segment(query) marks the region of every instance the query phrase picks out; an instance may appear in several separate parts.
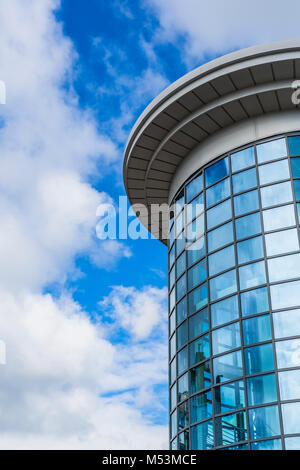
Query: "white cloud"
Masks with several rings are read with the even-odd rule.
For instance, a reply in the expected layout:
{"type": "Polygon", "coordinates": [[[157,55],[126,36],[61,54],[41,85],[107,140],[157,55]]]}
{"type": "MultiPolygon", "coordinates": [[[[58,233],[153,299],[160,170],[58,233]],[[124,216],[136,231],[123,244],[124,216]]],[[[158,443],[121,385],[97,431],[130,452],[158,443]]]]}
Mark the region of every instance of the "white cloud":
{"type": "Polygon", "coordinates": [[[298,0],[289,0],[282,2],[271,0],[244,2],[237,0],[215,0],[208,2],[199,2],[199,0],[188,0],[184,1],[178,0],[144,0],[146,5],[154,9],[160,21],[161,28],[156,34],[156,42],[162,42],[169,41],[174,43],[180,40],[183,60],[192,61],[202,60],[209,54],[221,54],[227,51],[262,43],[299,37],[299,18],[300,6],[298,0]],[[186,42],[182,41],[182,37],[186,38],[186,42]]]}
{"type": "Polygon", "coordinates": [[[167,434],[165,426],[151,424],[150,419],[144,416],[141,410],[150,416],[158,407],[151,387],[165,379],[166,373],[165,361],[166,345],[162,347],[150,338],[145,345],[112,345],[109,337],[110,329],[99,323],[92,323],[78,305],[67,296],[55,302],[50,295],[34,295],[30,294],[15,296],[0,291],[1,314],[0,319],[1,335],[7,346],[7,365],[1,367],[0,408],[0,449],[21,448],[63,448],[94,449],[123,448],[167,448],[167,434]]]}
{"type": "Polygon", "coordinates": [[[146,286],[141,290],[131,287],[116,286],[112,290],[109,296],[104,299],[100,304],[101,307],[105,308],[110,317],[131,335],[136,339],[141,340],[146,338],[157,328],[161,335],[160,327],[166,326],[167,294],[167,289],[160,289],[150,286],[146,286]],[[161,307],[164,303],[164,308],[161,307]]]}

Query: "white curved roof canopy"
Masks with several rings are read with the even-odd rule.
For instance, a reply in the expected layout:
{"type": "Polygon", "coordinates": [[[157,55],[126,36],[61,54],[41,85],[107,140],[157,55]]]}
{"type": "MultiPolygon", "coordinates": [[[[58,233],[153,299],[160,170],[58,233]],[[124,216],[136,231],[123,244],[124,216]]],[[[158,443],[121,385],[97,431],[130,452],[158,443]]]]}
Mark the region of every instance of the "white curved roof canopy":
{"type": "MultiPolygon", "coordinates": [[[[300,78],[300,39],[269,44],[242,50],[222,57],[203,65],[182,77],[170,86],[154,99],[138,119],[130,134],[125,151],[123,172],[125,187],[131,204],[143,204],[148,207],[154,203],[168,203],[170,183],[178,167],[183,160],[193,149],[215,133],[240,121],[274,112],[278,112],[296,109],[291,99],[292,82],[300,78]]],[[[151,219],[140,216],[142,223],[158,238],[162,237],[151,229],[151,219]]]]}

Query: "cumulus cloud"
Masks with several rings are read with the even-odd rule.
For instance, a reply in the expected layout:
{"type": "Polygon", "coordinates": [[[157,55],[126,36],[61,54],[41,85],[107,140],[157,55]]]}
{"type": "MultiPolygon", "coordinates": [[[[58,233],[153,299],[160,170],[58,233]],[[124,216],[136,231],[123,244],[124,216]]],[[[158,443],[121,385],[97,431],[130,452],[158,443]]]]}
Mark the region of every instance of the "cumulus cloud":
{"type": "Polygon", "coordinates": [[[155,41],[160,42],[168,41],[173,42],[181,40],[182,58],[188,62],[203,60],[208,54],[217,55],[229,51],[262,43],[299,37],[298,21],[300,8],[298,0],[288,0],[284,2],[275,2],[271,0],[244,2],[237,0],[215,0],[208,2],[200,2],[196,0],[187,0],[183,2],[179,0],[145,0],[145,4],[154,10],[160,22],[161,28],[156,34],[155,41]]]}
{"type": "Polygon", "coordinates": [[[149,338],[145,345],[112,345],[110,338],[110,329],[100,322],[92,323],[80,306],[67,296],[55,302],[50,295],[24,294],[16,296],[0,291],[1,310],[0,321],[1,335],[7,346],[8,365],[1,367],[0,408],[0,449],[23,448],[75,448],[79,449],[138,448],[167,448],[167,435],[165,426],[153,424],[143,413],[154,414],[157,406],[151,386],[165,380],[167,371],[165,366],[166,342],[164,347],[149,338]]]}
{"type": "Polygon", "coordinates": [[[167,288],[160,289],[150,286],[146,286],[141,291],[133,287],[114,286],[110,294],[99,305],[105,309],[112,319],[136,339],[140,340],[148,337],[154,329],[159,330],[162,326],[166,326],[167,296],[167,288]]]}

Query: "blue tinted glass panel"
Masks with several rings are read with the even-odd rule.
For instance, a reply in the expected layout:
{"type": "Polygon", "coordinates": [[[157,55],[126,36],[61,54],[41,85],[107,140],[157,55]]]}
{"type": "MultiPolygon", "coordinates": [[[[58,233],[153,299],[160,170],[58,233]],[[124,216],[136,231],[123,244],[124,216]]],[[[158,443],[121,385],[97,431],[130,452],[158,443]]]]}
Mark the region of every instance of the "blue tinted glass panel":
{"type": "Polygon", "coordinates": [[[208,309],[206,308],[189,318],[189,339],[192,339],[200,335],[205,332],[209,329],[209,322],[208,309]]]}
{"type": "Polygon", "coordinates": [[[256,260],[264,257],[264,253],[262,237],[260,236],[237,243],[238,263],[242,264],[247,262],[256,260]]]}
{"type": "Polygon", "coordinates": [[[186,309],[186,298],[184,298],[177,304],[176,308],[177,320],[177,324],[181,323],[181,321],[182,321],[186,318],[187,314],[186,309]]]}
{"type": "Polygon", "coordinates": [[[266,372],[274,369],[273,350],[272,343],[267,343],[269,344],[265,344],[248,348],[244,350],[245,364],[246,375],[249,375],[262,372],[266,372]]]}
{"type": "Polygon", "coordinates": [[[197,238],[204,233],[205,227],[204,223],[205,219],[204,218],[204,214],[200,216],[187,226],[186,233],[186,238],[187,242],[193,242],[197,238]]]}
{"type": "Polygon", "coordinates": [[[280,392],[281,400],[296,400],[300,398],[300,369],[295,370],[285,371],[279,373],[279,378],[280,392]]]}
{"type": "Polygon", "coordinates": [[[271,339],[271,334],[270,315],[264,315],[257,317],[251,318],[243,321],[243,330],[244,344],[247,345],[267,341],[271,339]]]}
{"type": "Polygon", "coordinates": [[[178,450],[189,450],[189,431],[184,431],[178,435],[178,450]]]}
{"type": "Polygon", "coordinates": [[[216,250],[221,247],[231,243],[233,243],[234,236],[233,235],[233,226],[232,222],[230,222],[212,231],[207,234],[208,246],[208,251],[210,252],[216,250]]]}
{"type": "Polygon", "coordinates": [[[188,290],[189,290],[196,286],[205,280],[207,276],[206,275],[206,259],[204,259],[201,261],[188,271],[188,290]]]}
{"type": "Polygon", "coordinates": [[[300,437],[295,436],[295,437],[286,438],[285,441],[285,446],[286,450],[300,450],[300,437]]]}
{"type": "Polygon", "coordinates": [[[248,148],[238,152],[231,155],[231,160],[232,172],[235,172],[246,168],[255,165],[255,160],[254,147],[249,147],[251,148],[248,148]]]}
{"type": "Polygon", "coordinates": [[[177,278],[185,271],[186,267],[186,257],[184,252],[177,260],[176,263],[176,276],[177,278]]]}
{"type": "Polygon", "coordinates": [[[218,329],[212,332],[212,342],[213,354],[215,355],[227,352],[228,351],[240,347],[241,343],[240,334],[240,327],[239,322],[234,323],[218,329]]]}
{"type": "Polygon", "coordinates": [[[169,248],[171,247],[174,241],[175,231],[175,229],[174,224],[171,230],[170,229],[169,240],[169,248]]]}
{"type": "Polygon", "coordinates": [[[202,237],[195,242],[187,247],[186,252],[187,250],[187,254],[188,266],[190,266],[200,259],[205,256],[206,251],[205,246],[205,239],[206,238],[202,237]]]}
{"type": "Polygon", "coordinates": [[[210,291],[211,301],[216,300],[229,295],[237,291],[236,275],[236,271],[233,270],[228,272],[210,280],[210,291]]]}
{"type": "Polygon", "coordinates": [[[187,351],[187,347],[184,348],[184,349],[180,351],[177,355],[177,369],[178,375],[179,375],[186,370],[188,366],[187,351]]]}
{"type": "Polygon", "coordinates": [[[259,176],[261,185],[269,184],[275,182],[284,180],[290,178],[290,174],[288,160],[284,160],[272,163],[263,165],[259,167],[259,176]]]}
{"type": "Polygon", "coordinates": [[[177,404],[177,401],[176,384],[176,382],[172,388],[171,387],[170,394],[170,410],[173,410],[177,404]]]}
{"type": "Polygon", "coordinates": [[[241,294],[242,315],[247,316],[265,312],[269,310],[268,292],[266,287],[253,290],[241,294]]]}
{"type": "Polygon", "coordinates": [[[232,176],[233,192],[235,194],[246,191],[246,190],[251,189],[257,186],[257,180],[256,169],[254,168],[252,169],[246,170],[240,173],[238,173],[232,176]]]}
{"type": "Polygon", "coordinates": [[[252,439],[258,439],[266,437],[270,437],[280,435],[280,427],[279,420],[278,407],[273,405],[273,406],[262,407],[250,410],[249,411],[250,437],[252,439]]]}
{"type": "Polygon", "coordinates": [[[227,412],[236,410],[245,407],[244,381],[236,381],[219,387],[214,388],[214,398],[215,414],[219,414],[227,412]]]}
{"type": "Polygon", "coordinates": [[[277,392],[275,374],[269,374],[267,375],[262,375],[250,378],[247,379],[248,402],[249,406],[253,406],[265,404],[277,401],[277,392]]]}
{"type": "Polygon", "coordinates": [[[189,346],[190,350],[190,366],[191,366],[204,360],[208,358],[210,354],[209,336],[208,335],[204,335],[190,344],[189,346]]]}
{"type": "Polygon", "coordinates": [[[209,207],[225,199],[230,196],[231,192],[230,184],[230,180],[229,177],[206,190],[206,203],[207,207],[209,207]]]}
{"type": "Polygon", "coordinates": [[[203,187],[203,175],[201,174],[192,181],[186,186],[186,202],[188,203],[198,194],[202,191],[203,187]]]}
{"type": "Polygon", "coordinates": [[[207,211],[207,226],[208,230],[216,226],[221,224],[226,221],[232,218],[232,213],[231,200],[227,200],[215,207],[207,211]]]}
{"type": "Polygon", "coordinates": [[[276,352],[278,368],[283,368],[296,367],[300,366],[300,356],[299,352],[300,348],[300,339],[296,339],[292,340],[289,340],[276,342],[276,352]]]}
{"type": "Polygon", "coordinates": [[[203,193],[202,193],[186,206],[186,222],[188,223],[201,214],[204,210],[204,204],[203,200],[204,198],[203,193]]]}
{"type": "Polygon", "coordinates": [[[174,263],[175,261],[175,248],[173,247],[170,252],[169,255],[169,270],[174,263]]]}
{"type": "Polygon", "coordinates": [[[226,445],[246,440],[247,439],[247,435],[246,412],[239,412],[239,413],[228,415],[221,417],[215,419],[215,426],[216,432],[215,436],[216,442],[216,446],[226,445]]]}
{"type": "Polygon", "coordinates": [[[214,447],[214,441],[213,424],[212,420],[210,420],[192,427],[191,430],[191,450],[208,450],[214,447]]]}
{"type": "Polygon", "coordinates": [[[300,136],[294,136],[292,137],[288,137],[288,142],[290,154],[291,156],[300,155],[300,136]]]}
{"type": "Polygon", "coordinates": [[[205,283],[206,284],[202,285],[194,290],[189,294],[188,295],[188,310],[189,314],[191,314],[199,310],[206,305],[208,301],[207,292],[207,284],[205,283]]]}
{"type": "Polygon", "coordinates": [[[271,292],[272,306],[273,310],[294,307],[300,306],[300,281],[294,281],[296,282],[291,282],[283,284],[270,287],[271,292]]]}
{"type": "Polygon", "coordinates": [[[272,440],[267,440],[251,443],[251,450],[262,450],[266,451],[271,450],[282,450],[282,446],[281,441],[280,439],[274,439],[272,440]]]}
{"type": "Polygon", "coordinates": [[[202,364],[190,370],[190,382],[191,394],[199,392],[204,389],[210,386],[211,384],[211,376],[210,363],[209,361],[203,364],[202,364]]]}
{"type": "Polygon", "coordinates": [[[178,379],[177,386],[177,398],[178,402],[180,402],[184,400],[188,397],[189,393],[188,392],[188,372],[178,379]]]}
{"type": "Polygon", "coordinates": [[[297,206],[298,221],[299,224],[300,222],[300,205],[298,202],[296,206],[297,206]]]}
{"type": "Polygon", "coordinates": [[[294,185],[295,195],[296,201],[300,201],[300,180],[294,180],[294,185]]]}
{"type": "Polygon", "coordinates": [[[196,396],[192,397],[190,402],[191,412],[191,423],[194,423],[203,420],[212,416],[212,400],[211,391],[209,391],[196,396]]]}
{"type": "Polygon", "coordinates": [[[185,274],[177,281],[176,286],[176,298],[177,302],[184,294],[185,296],[186,290],[186,276],[185,274]]]}
{"type": "Polygon", "coordinates": [[[171,439],[176,435],[177,431],[177,410],[175,410],[171,416],[170,423],[170,435],[171,439]]]}
{"type": "Polygon", "coordinates": [[[283,425],[285,434],[296,434],[300,433],[300,422],[299,418],[300,414],[300,402],[296,402],[298,403],[290,403],[284,404],[282,405],[283,425]]]}
{"type": "Polygon", "coordinates": [[[274,282],[291,279],[295,278],[300,277],[300,253],[298,254],[283,256],[278,258],[274,258],[269,260],[268,261],[269,274],[270,282],[274,282]]]}
{"type": "Polygon", "coordinates": [[[283,338],[291,336],[300,336],[300,309],[285,311],[277,312],[273,312],[273,321],[275,338],[283,338]]]}
{"type": "Polygon", "coordinates": [[[172,288],[175,282],[175,268],[173,267],[169,275],[169,283],[170,289],[172,288]]]}
{"type": "Polygon", "coordinates": [[[178,429],[179,431],[183,429],[189,425],[189,410],[188,401],[185,402],[180,404],[177,409],[178,417],[178,429]]]}
{"type": "Polygon", "coordinates": [[[263,212],[264,227],[266,232],[295,225],[296,225],[295,216],[294,205],[286,205],[286,206],[270,209],[263,212]]]}
{"type": "Polygon", "coordinates": [[[292,201],[293,199],[291,184],[290,182],[284,182],[286,183],[281,183],[261,188],[261,194],[262,206],[263,208],[277,205],[286,203],[292,201]]]}
{"type": "Polygon", "coordinates": [[[170,359],[175,355],[176,351],[176,334],[174,334],[171,339],[170,342],[170,359]]]}
{"type": "Polygon", "coordinates": [[[177,373],[176,364],[176,359],[175,357],[170,366],[170,383],[173,383],[176,378],[177,373]]]}
{"type": "Polygon", "coordinates": [[[261,233],[261,222],[260,215],[259,213],[256,213],[236,219],[235,223],[236,227],[236,233],[237,239],[247,238],[253,235],[261,233]]]}
{"type": "Polygon", "coordinates": [[[181,252],[185,249],[185,237],[184,232],[182,232],[179,237],[175,240],[176,256],[178,257],[181,252]]]}
{"type": "Polygon", "coordinates": [[[258,191],[254,190],[238,196],[234,197],[234,207],[235,215],[238,216],[245,214],[249,212],[253,212],[259,209],[259,204],[258,191]]]}
{"type": "Polygon", "coordinates": [[[208,260],[209,262],[209,272],[210,276],[212,276],[228,269],[234,266],[235,264],[235,258],[234,247],[230,246],[213,254],[209,256],[208,260]]]}
{"type": "Polygon", "coordinates": [[[291,159],[291,163],[292,173],[293,177],[298,178],[300,177],[300,159],[299,157],[297,158],[293,158],[291,159]]]}
{"type": "Polygon", "coordinates": [[[185,321],[177,330],[177,349],[180,349],[187,341],[187,322],[185,321]]]}
{"type": "Polygon", "coordinates": [[[286,142],[284,138],[272,141],[263,144],[257,145],[257,153],[258,163],[261,163],[269,161],[278,159],[279,158],[285,157],[287,154],[286,142]]]}
{"type": "Polygon", "coordinates": [[[299,250],[299,244],[298,233],[297,229],[292,229],[279,232],[267,234],[265,237],[266,241],[266,246],[267,256],[274,256],[282,254],[299,250]]]}
{"type": "Polygon", "coordinates": [[[249,265],[243,266],[239,269],[240,285],[241,289],[245,289],[253,287],[262,284],[266,283],[265,265],[263,260],[260,262],[254,263],[249,265]]]}
{"type": "Polygon", "coordinates": [[[169,322],[169,333],[170,335],[174,332],[176,325],[175,310],[174,310],[170,317],[169,322]]]}
{"type": "Polygon", "coordinates": [[[169,296],[169,308],[170,312],[172,311],[175,306],[175,287],[171,292],[169,296]]]}
{"type": "Polygon", "coordinates": [[[184,198],[183,191],[181,191],[180,195],[178,197],[175,201],[175,216],[176,216],[181,212],[184,207],[184,198]]]}
{"type": "Polygon", "coordinates": [[[243,374],[243,369],[241,351],[238,351],[231,353],[218,357],[213,360],[214,382],[216,384],[227,381],[237,378],[241,377],[243,374]]]}
{"type": "Polygon", "coordinates": [[[213,328],[234,320],[239,317],[239,313],[238,300],[237,296],[234,296],[219,302],[212,304],[210,308],[211,310],[211,320],[213,328]]]}
{"type": "Polygon", "coordinates": [[[208,186],[221,179],[229,175],[229,163],[228,158],[224,158],[216,163],[205,170],[205,174],[206,186],[208,186]]]}

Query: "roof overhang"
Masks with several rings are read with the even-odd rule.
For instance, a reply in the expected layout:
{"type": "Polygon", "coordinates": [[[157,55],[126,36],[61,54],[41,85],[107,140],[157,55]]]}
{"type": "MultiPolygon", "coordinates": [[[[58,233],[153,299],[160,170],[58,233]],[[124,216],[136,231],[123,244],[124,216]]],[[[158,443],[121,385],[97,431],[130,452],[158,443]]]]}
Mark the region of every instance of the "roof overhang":
{"type": "MultiPolygon", "coordinates": [[[[291,99],[293,82],[300,79],[300,39],[258,46],[231,53],[201,66],[176,81],[153,100],[138,119],[131,132],[125,150],[123,174],[125,187],[130,201],[136,211],[140,204],[149,208],[153,204],[168,204],[169,188],[176,170],[188,154],[206,139],[219,131],[242,121],[267,114],[291,110],[296,108],[291,99]]],[[[153,235],[165,242],[161,235],[161,231],[152,227],[153,219],[140,212],[139,216],[141,221],[153,235]]]]}

